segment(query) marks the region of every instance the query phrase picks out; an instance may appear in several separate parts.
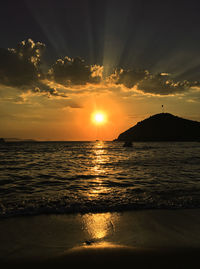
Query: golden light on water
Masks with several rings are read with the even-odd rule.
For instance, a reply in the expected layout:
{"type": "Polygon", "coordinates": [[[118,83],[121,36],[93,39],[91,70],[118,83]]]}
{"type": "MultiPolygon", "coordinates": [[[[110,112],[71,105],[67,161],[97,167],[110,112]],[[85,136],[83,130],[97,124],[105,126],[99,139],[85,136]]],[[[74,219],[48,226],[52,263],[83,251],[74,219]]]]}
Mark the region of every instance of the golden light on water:
{"type": "Polygon", "coordinates": [[[91,174],[97,176],[92,180],[92,184],[89,186],[88,187],[87,196],[91,198],[89,199],[97,199],[98,196],[104,194],[106,195],[109,191],[109,187],[106,186],[104,180],[105,180],[104,177],[106,173],[106,169],[104,165],[105,163],[109,161],[108,156],[104,147],[105,147],[104,142],[102,141],[98,141],[94,143],[94,145],[92,155],[92,165],[90,168],[90,172],[91,174]]]}
{"type": "MultiPolygon", "coordinates": [[[[82,216],[82,222],[83,228],[86,234],[86,238],[88,239],[89,244],[100,244],[105,243],[105,240],[109,239],[110,236],[112,236],[115,229],[116,222],[117,222],[119,217],[117,213],[96,213],[94,214],[90,213],[82,216]]],[[[95,174],[96,178],[91,181],[91,185],[89,184],[88,188],[87,195],[91,200],[98,199],[99,194],[107,194],[109,191],[109,187],[106,187],[104,183],[105,178],[101,176],[105,175],[106,171],[104,167],[104,163],[108,161],[107,159],[107,155],[104,148],[104,141],[99,141],[94,144],[94,146],[92,154],[93,158],[92,162],[93,166],[91,168],[91,174],[95,174]]]]}

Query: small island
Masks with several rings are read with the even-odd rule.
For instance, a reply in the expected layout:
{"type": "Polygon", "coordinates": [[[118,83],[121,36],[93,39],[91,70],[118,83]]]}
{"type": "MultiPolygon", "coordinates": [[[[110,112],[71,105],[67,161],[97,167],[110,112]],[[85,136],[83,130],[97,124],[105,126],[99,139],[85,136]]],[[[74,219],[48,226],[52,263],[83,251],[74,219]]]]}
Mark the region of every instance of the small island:
{"type": "Polygon", "coordinates": [[[190,120],[175,116],[169,113],[159,113],[161,114],[156,114],[138,123],[134,126],[119,135],[115,141],[160,141],[200,141],[200,122],[190,120]]]}
{"type": "Polygon", "coordinates": [[[4,144],[5,142],[4,138],[0,138],[0,144],[4,144]]]}

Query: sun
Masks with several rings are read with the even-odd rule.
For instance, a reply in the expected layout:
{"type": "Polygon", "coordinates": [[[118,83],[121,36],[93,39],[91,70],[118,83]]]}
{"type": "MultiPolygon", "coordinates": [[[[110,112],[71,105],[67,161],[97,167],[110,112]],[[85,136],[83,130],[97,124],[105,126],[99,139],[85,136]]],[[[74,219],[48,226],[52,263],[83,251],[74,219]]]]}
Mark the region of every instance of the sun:
{"type": "Polygon", "coordinates": [[[102,124],[106,123],[106,120],[107,118],[105,113],[100,111],[96,111],[98,112],[94,112],[92,115],[92,119],[93,123],[98,124],[102,124]]]}
{"type": "Polygon", "coordinates": [[[95,114],[95,121],[99,123],[103,122],[104,120],[104,115],[99,113],[97,114],[95,114]]]}

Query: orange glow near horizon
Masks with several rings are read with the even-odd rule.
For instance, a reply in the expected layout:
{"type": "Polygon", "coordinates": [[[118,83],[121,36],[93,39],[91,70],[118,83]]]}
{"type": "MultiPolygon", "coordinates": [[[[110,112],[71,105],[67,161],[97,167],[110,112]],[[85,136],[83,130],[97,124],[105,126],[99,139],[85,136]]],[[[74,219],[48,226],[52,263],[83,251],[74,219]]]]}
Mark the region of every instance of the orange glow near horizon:
{"type": "Polygon", "coordinates": [[[87,141],[98,140],[106,140],[111,141],[118,137],[119,133],[127,129],[129,125],[127,124],[126,119],[127,115],[126,108],[122,105],[124,104],[119,102],[122,101],[106,95],[101,96],[93,97],[88,97],[81,100],[82,104],[82,108],[72,109],[67,107],[64,111],[64,115],[62,114],[63,119],[63,124],[60,129],[60,133],[68,135],[68,140],[83,140],[87,141]],[[71,121],[65,121],[70,117],[71,121]]]}

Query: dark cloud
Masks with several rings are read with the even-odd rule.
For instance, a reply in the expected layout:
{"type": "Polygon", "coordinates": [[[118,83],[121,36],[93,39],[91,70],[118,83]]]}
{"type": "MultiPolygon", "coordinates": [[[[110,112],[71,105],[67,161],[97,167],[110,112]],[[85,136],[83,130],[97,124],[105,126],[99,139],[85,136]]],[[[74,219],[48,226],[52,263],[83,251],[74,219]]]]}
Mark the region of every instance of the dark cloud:
{"type": "Polygon", "coordinates": [[[122,84],[128,88],[132,88],[134,86],[140,81],[144,79],[148,74],[148,71],[144,70],[118,70],[117,72],[116,70],[117,78],[116,84],[122,84]]]}
{"type": "Polygon", "coordinates": [[[38,81],[38,82],[34,88],[32,90],[33,93],[45,95],[49,97],[54,96],[65,98],[69,97],[63,92],[59,91],[56,89],[52,87],[51,87],[48,85],[38,81]]]}
{"type": "Polygon", "coordinates": [[[35,66],[38,67],[41,61],[41,56],[45,48],[45,44],[44,44],[40,42],[35,43],[32,39],[27,39],[29,40],[20,42],[14,51],[18,54],[21,58],[26,59],[30,62],[35,66]]]}
{"type": "Polygon", "coordinates": [[[151,74],[149,71],[145,70],[118,70],[120,71],[116,71],[116,84],[123,84],[125,87],[130,88],[137,86],[137,88],[145,93],[155,94],[160,95],[167,95],[181,93],[189,90],[192,86],[196,86],[199,85],[199,82],[190,82],[186,80],[182,81],[176,81],[172,79],[171,78],[170,74],[166,73],[151,74]]]}
{"type": "Polygon", "coordinates": [[[138,89],[144,91],[142,92],[160,95],[168,95],[173,94],[182,93],[189,90],[191,87],[198,84],[197,82],[190,82],[186,80],[182,81],[177,81],[171,80],[169,75],[164,73],[161,73],[153,75],[150,74],[138,83],[138,89]]]}
{"type": "MultiPolygon", "coordinates": [[[[72,92],[76,94],[76,90],[71,87],[70,91],[67,91],[66,87],[89,84],[96,84],[102,82],[103,67],[98,65],[88,65],[85,60],[78,57],[74,58],[65,57],[64,59],[58,59],[52,66],[47,73],[43,72],[41,66],[41,57],[45,49],[45,45],[40,42],[35,43],[32,39],[20,42],[15,48],[9,49],[0,49],[0,84],[17,88],[23,91],[31,90],[31,92],[49,96],[58,96],[66,99],[66,93],[72,92]],[[65,86],[62,90],[62,85],[65,86]]],[[[127,88],[133,88],[135,85],[140,90],[145,93],[161,95],[167,95],[181,93],[189,90],[193,86],[199,86],[200,82],[176,81],[167,73],[152,74],[147,70],[131,69],[127,70],[119,69],[109,77],[111,82],[118,85],[123,85],[127,88]]]]}
{"type": "Polygon", "coordinates": [[[54,84],[46,83],[45,85],[45,79],[47,79],[51,82],[55,82],[65,86],[74,85],[84,85],[88,83],[100,83],[102,67],[95,65],[93,66],[87,65],[83,59],[77,57],[73,59],[66,57],[63,59],[58,59],[46,75],[41,69],[41,57],[45,48],[44,44],[40,42],[35,43],[32,39],[29,39],[21,42],[15,48],[7,49],[0,49],[0,84],[17,88],[24,91],[30,90],[34,93],[40,93],[44,95],[53,96],[67,97],[65,93],[60,90],[57,90],[54,84]]]}
{"type": "Polygon", "coordinates": [[[87,83],[96,83],[100,81],[100,76],[98,75],[95,76],[93,70],[92,66],[87,65],[84,60],[78,57],[72,59],[68,57],[63,58],[65,59],[58,59],[49,71],[50,76],[50,80],[51,79],[58,83],[66,86],[71,85],[84,85],[87,83]]]}
{"type": "Polygon", "coordinates": [[[8,86],[19,87],[24,87],[29,86],[36,83],[41,76],[41,71],[39,70],[40,60],[41,55],[45,47],[45,45],[39,42],[35,43],[30,39],[26,40],[28,41],[23,41],[19,43],[17,47],[12,49],[0,49],[0,83],[8,86]]]}
{"type": "Polygon", "coordinates": [[[64,93],[60,93],[55,89],[42,82],[46,75],[42,71],[40,67],[41,63],[41,57],[44,51],[45,47],[43,43],[39,42],[35,43],[32,39],[28,39],[27,41],[23,41],[18,44],[16,48],[8,49],[0,49],[0,84],[8,86],[15,87],[23,91],[31,90],[34,93],[38,93],[49,96],[47,97],[53,96],[68,97],[64,93]]]}

